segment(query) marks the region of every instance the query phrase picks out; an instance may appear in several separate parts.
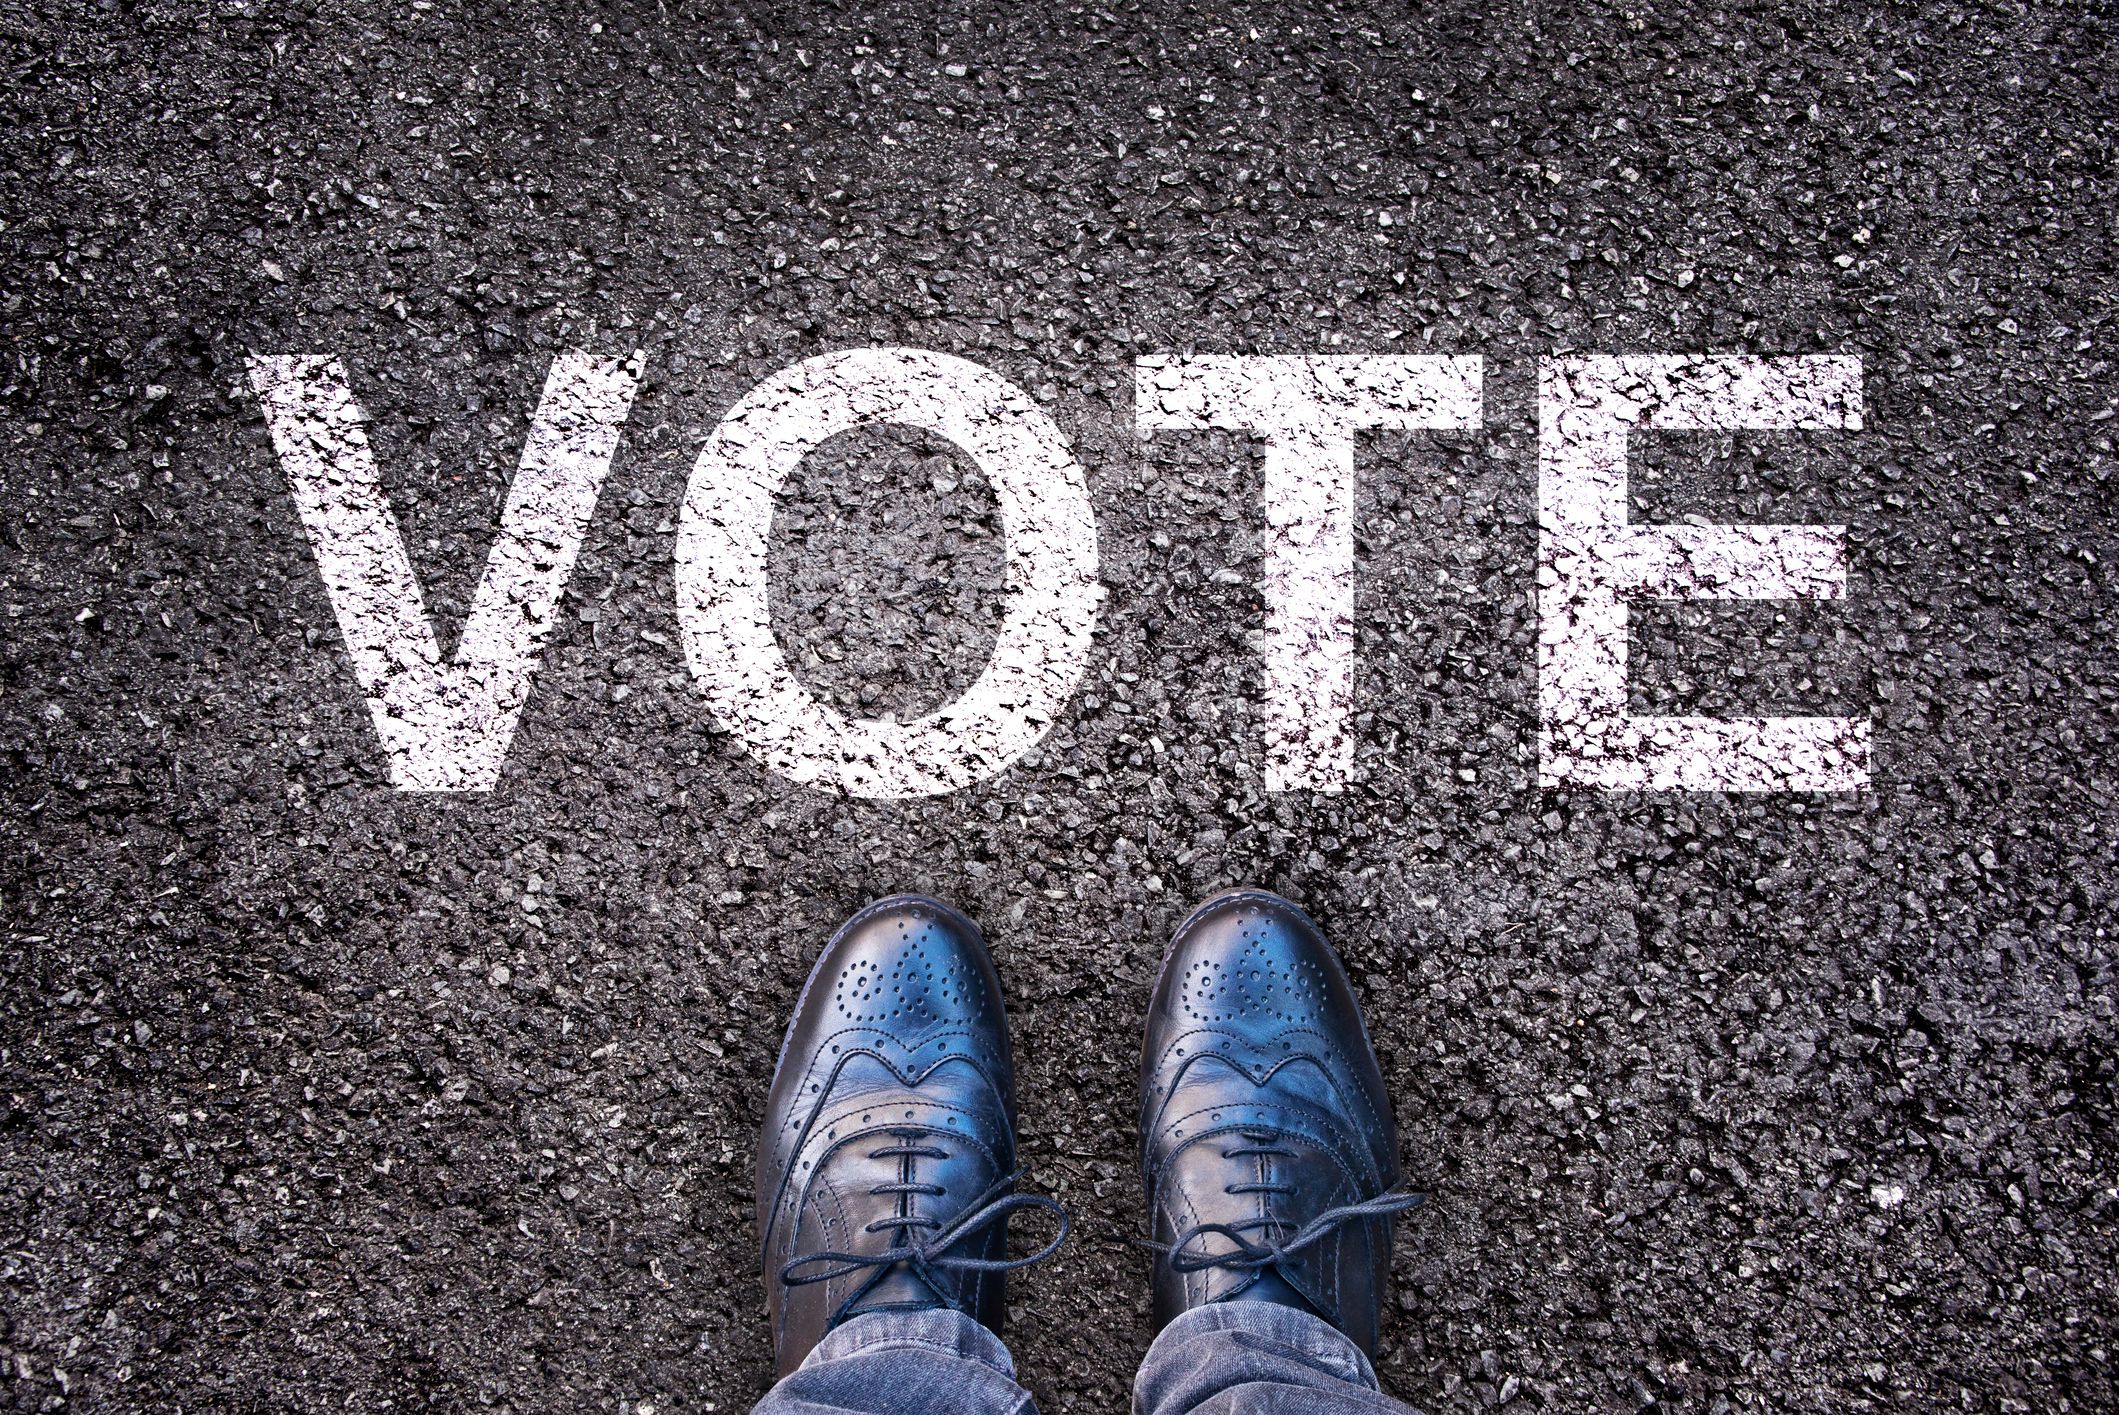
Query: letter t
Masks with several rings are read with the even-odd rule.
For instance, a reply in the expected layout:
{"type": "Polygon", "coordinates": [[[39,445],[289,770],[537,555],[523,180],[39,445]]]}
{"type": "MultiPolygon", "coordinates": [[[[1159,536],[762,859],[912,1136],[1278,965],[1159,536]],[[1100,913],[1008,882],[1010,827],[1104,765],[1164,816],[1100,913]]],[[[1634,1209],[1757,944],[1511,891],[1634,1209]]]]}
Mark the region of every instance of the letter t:
{"type": "Polygon", "coordinates": [[[1267,788],[1275,792],[1307,788],[1336,794],[1352,777],[1352,741],[1347,728],[1354,679],[1354,456],[1356,435],[1365,429],[1465,429],[1480,425],[1482,360],[1475,356],[1230,356],[1145,357],[1136,362],[1136,424],[1142,436],[1162,430],[1215,429],[1252,432],[1264,442],[1264,506],[1267,531],[1263,588],[1267,618],[1267,788]]]}

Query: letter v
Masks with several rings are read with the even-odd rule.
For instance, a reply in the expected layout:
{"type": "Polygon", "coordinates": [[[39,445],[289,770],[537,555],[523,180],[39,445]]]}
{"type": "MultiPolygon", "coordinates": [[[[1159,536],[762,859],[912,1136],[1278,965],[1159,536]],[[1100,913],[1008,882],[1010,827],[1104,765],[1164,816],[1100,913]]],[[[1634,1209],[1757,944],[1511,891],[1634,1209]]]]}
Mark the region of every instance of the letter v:
{"type": "Polygon", "coordinates": [[[402,536],[384,493],[343,364],[321,355],[252,356],[248,369],[398,790],[480,792],[497,784],[561,590],[567,581],[637,388],[637,364],[567,352],[552,364],[453,664],[444,664],[402,536]]]}

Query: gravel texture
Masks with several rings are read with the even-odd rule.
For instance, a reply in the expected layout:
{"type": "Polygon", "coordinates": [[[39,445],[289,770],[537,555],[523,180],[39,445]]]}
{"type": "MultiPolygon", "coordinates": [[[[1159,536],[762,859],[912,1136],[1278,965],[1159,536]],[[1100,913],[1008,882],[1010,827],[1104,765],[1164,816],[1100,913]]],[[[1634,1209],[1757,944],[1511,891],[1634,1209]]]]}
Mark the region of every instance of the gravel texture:
{"type": "MultiPolygon", "coordinates": [[[[2114,560],[2114,21],[2090,4],[1397,7],[843,6],[54,3],[0,10],[0,790],[0,1403],[24,1410],[744,1410],[770,1370],[750,1208],[753,1133],[787,1009],[830,928],[872,895],[909,888],[952,898],[987,927],[1014,1010],[1032,1184],[1075,1208],[1081,1236],[1016,1286],[1011,1343],[1045,1410],[1118,1410],[1149,1332],[1132,1101],[1145,990],[1169,930],[1198,895],[1251,881],[1301,900],[1339,944],[1366,999],[1426,1206],[1403,1225],[1385,1384],[1428,1411],[2108,1411],[2119,1407],[2114,560]],[[1109,593],[1090,672],[1042,748],[990,784],[923,802],[848,801],[773,778],[715,726],[685,667],[671,581],[675,522],[691,460],[720,412],[763,376],[813,352],[908,344],[972,357],[1033,391],[1087,466],[1109,593]],[[1536,785],[1536,359],[1553,353],[1858,353],[1867,367],[1863,432],[1637,438],[1635,517],[1847,524],[1845,602],[1644,605],[1633,623],[1637,711],[1869,713],[1875,780],[1859,795],[1617,795],[1536,785]],[[453,798],[395,793],[242,365],[246,350],[344,359],[447,648],[467,608],[542,379],[560,349],[646,354],[644,378],[498,790],[453,798]],[[1357,771],[1343,796],[1263,791],[1257,450],[1235,434],[1134,435],[1132,359],[1189,351],[1482,353],[1485,427],[1368,438],[1361,458],[1357,771]]],[[[775,627],[805,683],[849,714],[913,716],[975,678],[999,624],[1002,555],[990,488],[946,443],[878,431],[814,456],[782,496],[772,547],[775,627]]]]}

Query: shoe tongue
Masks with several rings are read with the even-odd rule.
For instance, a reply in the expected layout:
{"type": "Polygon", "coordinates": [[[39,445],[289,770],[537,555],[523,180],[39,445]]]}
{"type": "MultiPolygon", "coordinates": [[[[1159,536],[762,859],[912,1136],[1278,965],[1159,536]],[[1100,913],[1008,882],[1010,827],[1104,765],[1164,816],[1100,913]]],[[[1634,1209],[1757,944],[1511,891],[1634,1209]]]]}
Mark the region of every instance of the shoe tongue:
{"type": "Polygon", "coordinates": [[[1215,1300],[1225,1301],[1238,1297],[1248,1300],[1264,1300],[1291,1307],[1322,1317],[1322,1313],[1309,1296],[1283,1276],[1277,1265],[1257,1274],[1246,1284],[1239,1289],[1233,1289],[1215,1300]]]}
{"type": "MultiPolygon", "coordinates": [[[[876,1185],[931,1182],[939,1162],[924,1156],[869,1158],[869,1151],[892,1145],[934,1145],[939,1137],[933,1131],[909,1129],[862,1140],[846,1158],[859,1157],[857,1168],[838,1177],[841,1187],[863,1195],[876,1185]]],[[[876,1272],[862,1289],[858,1301],[849,1309],[848,1316],[870,1311],[907,1308],[926,1309],[951,1303],[952,1297],[920,1277],[906,1261],[876,1272]]],[[[893,1199],[878,1198],[877,1221],[886,1224],[873,1233],[858,1233],[855,1249],[871,1252],[930,1245],[941,1230],[928,1226],[887,1227],[887,1216],[894,1211],[908,1218],[949,1220],[935,1211],[936,1198],[922,1194],[906,1194],[893,1199]]],[[[937,1273],[937,1282],[949,1282],[946,1275],[937,1273]]]]}
{"type": "Polygon", "coordinates": [[[865,1290],[858,1301],[849,1311],[849,1316],[877,1310],[902,1309],[927,1309],[950,1304],[948,1295],[936,1291],[914,1273],[907,1264],[899,1264],[886,1271],[865,1290]]]}
{"type": "MultiPolygon", "coordinates": [[[[1338,1171],[1309,1139],[1263,1125],[1256,1128],[1204,1136],[1171,1156],[1166,1174],[1181,1190],[1220,1196],[1225,1185],[1259,1183],[1263,1167],[1274,1183],[1292,1185],[1295,1194],[1333,1194],[1332,1204],[1344,1199],[1338,1171]],[[1278,1150],[1262,1167],[1260,1157],[1227,1158],[1226,1150],[1265,1146],[1278,1150]]],[[[1333,1246],[1328,1240],[1296,1255],[1291,1261],[1260,1270],[1240,1267],[1209,1268],[1197,1276],[1209,1302],[1253,1296],[1321,1312],[1322,1279],[1317,1263],[1333,1246]]],[[[1235,1206],[1226,1211],[1250,1242],[1266,1248],[1291,1241],[1307,1220],[1322,1209],[1314,1201],[1297,1207],[1287,1193],[1250,1193],[1225,1201],[1235,1206]]],[[[1222,1236],[1210,1235],[1197,1241],[1203,1252],[1222,1252],[1235,1246],[1222,1236]]]]}

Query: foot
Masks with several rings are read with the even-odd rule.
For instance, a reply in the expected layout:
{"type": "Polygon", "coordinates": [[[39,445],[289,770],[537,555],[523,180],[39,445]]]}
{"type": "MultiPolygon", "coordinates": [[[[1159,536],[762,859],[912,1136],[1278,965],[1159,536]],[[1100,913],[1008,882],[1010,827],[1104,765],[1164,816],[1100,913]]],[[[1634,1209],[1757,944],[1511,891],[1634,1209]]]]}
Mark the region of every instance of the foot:
{"type": "Polygon", "coordinates": [[[1052,1200],[1016,1194],[1014,1077],[1002,996],[980,932],[967,918],[935,900],[900,895],[871,904],[848,921],[827,945],[801,995],[777,1065],[759,1149],[758,1200],[766,1282],[779,1371],[792,1371],[830,1328],[865,1312],[952,1307],[998,1332],[1002,1320],[1004,1272],[1050,1256],[1066,1233],[1066,1216],[1052,1200]],[[1030,1259],[1007,1259],[1007,1218],[1025,1206],[1058,1213],[1060,1236],[1030,1259]]]}
{"type": "Polygon", "coordinates": [[[1178,929],[1156,985],[1147,1024],[1142,1085],[1143,1168],[1158,1259],[1154,1279],[1155,1326],[1209,1302],[1265,1299],[1299,1307],[1320,1315],[1373,1355],[1391,1260],[1391,1215],[1419,1202],[1397,1190],[1397,1137],[1384,1082],[1355,997],[1338,958],[1305,914],[1290,902],[1264,891],[1241,889],[1206,900],[1178,929]]]}

